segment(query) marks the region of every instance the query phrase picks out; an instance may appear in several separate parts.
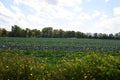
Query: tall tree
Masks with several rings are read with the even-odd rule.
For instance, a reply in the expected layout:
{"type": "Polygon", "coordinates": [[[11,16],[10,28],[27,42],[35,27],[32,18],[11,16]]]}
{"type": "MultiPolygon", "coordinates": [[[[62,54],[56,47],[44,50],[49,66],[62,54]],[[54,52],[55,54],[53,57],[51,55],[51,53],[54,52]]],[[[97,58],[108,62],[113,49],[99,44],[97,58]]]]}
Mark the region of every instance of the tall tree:
{"type": "Polygon", "coordinates": [[[0,38],[2,35],[2,29],[0,27],[0,38]]]}
{"type": "Polygon", "coordinates": [[[86,38],[92,38],[92,34],[90,33],[86,33],[86,38]]]}
{"type": "Polygon", "coordinates": [[[54,29],[53,32],[53,37],[55,38],[59,38],[60,37],[60,33],[58,29],[54,29]]]}
{"type": "Polygon", "coordinates": [[[42,29],[42,37],[48,37],[48,38],[52,37],[53,28],[51,27],[46,27],[42,29]]]}
{"type": "Polygon", "coordinates": [[[41,33],[40,30],[34,29],[33,28],[32,33],[34,33],[34,37],[41,37],[41,33]]]}
{"type": "Polygon", "coordinates": [[[96,33],[94,33],[93,36],[95,38],[101,37],[102,36],[101,32],[100,34],[96,33]]]}
{"type": "Polygon", "coordinates": [[[19,26],[15,25],[13,26],[12,27],[12,36],[15,37],[21,37],[22,36],[21,33],[22,35],[22,30],[19,26]]]}
{"type": "Polygon", "coordinates": [[[75,34],[76,38],[85,38],[85,34],[82,32],[77,31],[75,34]]]}
{"type": "Polygon", "coordinates": [[[8,35],[8,33],[6,29],[4,28],[3,27],[1,36],[3,37],[7,37],[8,35]]]}
{"type": "Polygon", "coordinates": [[[71,38],[75,37],[75,31],[66,31],[65,34],[66,39],[67,38],[71,38]]]}
{"type": "Polygon", "coordinates": [[[110,39],[114,39],[114,35],[112,34],[113,33],[109,34],[108,38],[110,39]]]}
{"type": "Polygon", "coordinates": [[[120,32],[118,33],[115,34],[115,39],[120,39],[120,32]]]}
{"type": "Polygon", "coordinates": [[[25,37],[29,37],[29,33],[30,29],[28,28],[26,28],[25,31],[25,37]]]}
{"type": "Polygon", "coordinates": [[[32,37],[32,30],[29,30],[28,35],[28,37],[32,37]]]}
{"type": "Polygon", "coordinates": [[[65,31],[61,29],[59,29],[59,37],[61,38],[65,37],[64,36],[65,31]]]}

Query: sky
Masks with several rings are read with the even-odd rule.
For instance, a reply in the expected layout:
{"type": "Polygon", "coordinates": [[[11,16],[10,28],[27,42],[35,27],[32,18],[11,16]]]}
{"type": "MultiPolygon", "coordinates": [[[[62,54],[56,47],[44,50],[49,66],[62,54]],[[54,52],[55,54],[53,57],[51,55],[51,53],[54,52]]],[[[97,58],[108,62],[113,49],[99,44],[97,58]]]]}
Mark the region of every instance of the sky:
{"type": "Polygon", "coordinates": [[[8,30],[11,30],[11,26],[13,25],[17,25],[24,29],[27,28],[34,29],[38,29],[40,30],[45,27],[53,27],[53,29],[62,29],[66,31],[67,30],[82,31],[80,32],[91,33],[116,33],[120,32],[120,0],[0,0],[0,28],[4,28],[8,30]]]}

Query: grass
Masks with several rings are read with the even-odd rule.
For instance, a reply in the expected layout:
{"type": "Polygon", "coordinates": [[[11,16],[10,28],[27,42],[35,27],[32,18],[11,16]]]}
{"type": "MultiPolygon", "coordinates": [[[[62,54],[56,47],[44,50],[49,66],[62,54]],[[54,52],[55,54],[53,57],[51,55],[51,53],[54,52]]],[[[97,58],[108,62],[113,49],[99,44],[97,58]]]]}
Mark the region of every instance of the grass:
{"type": "Polygon", "coordinates": [[[70,51],[60,50],[62,51],[52,50],[35,51],[31,50],[8,50],[4,49],[6,50],[0,50],[0,76],[1,80],[120,80],[120,51],[109,51],[97,50],[93,51],[89,50],[73,51],[72,50],[70,51]]]}
{"type": "Polygon", "coordinates": [[[0,40],[0,45],[13,46],[119,46],[120,44],[120,40],[109,40],[95,39],[83,39],[69,38],[13,38],[11,37],[12,38],[8,37],[5,38],[1,37],[0,40]]]}

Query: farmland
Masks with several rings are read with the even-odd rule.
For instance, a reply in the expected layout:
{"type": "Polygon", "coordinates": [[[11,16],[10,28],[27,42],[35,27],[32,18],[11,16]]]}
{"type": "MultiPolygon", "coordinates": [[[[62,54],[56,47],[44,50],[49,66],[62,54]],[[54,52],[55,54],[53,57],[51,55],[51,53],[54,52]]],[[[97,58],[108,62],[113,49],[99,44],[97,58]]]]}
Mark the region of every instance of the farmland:
{"type": "Polygon", "coordinates": [[[97,39],[84,39],[70,38],[11,38],[8,37],[4,38],[0,38],[0,45],[6,45],[21,46],[120,46],[120,40],[109,40],[105,39],[107,40],[97,39]]]}
{"type": "Polygon", "coordinates": [[[120,80],[120,48],[119,50],[120,44],[120,40],[110,40],[90,39],[86,39],[66,38],[10,38],[6,37],[4,38],[0,38],[0,46],[2,47],[0,50],[0,79],[3,80],[120,80]],[[81,49],[73,49],[65,50],[64,48],[60,48],[61,47],[75,47],[73,48],[80,47],[86,47],[86,48],[79,50],[81,49]],[[39,50],[32,49],[37,46],[49,47],[45,49],[39,50]],[[20,46],[19,47],[29,46],[28,47],[32,46],[32,48],[27,50],[23,49],[19,49],[16,47],[20,46]],[[48,48],[55,47],[57,47],[61,49],[57,49],[52,50],[48,48]],[[15,48],[13,49],[9,49],[10,46],[15,46],[15,48]],[[92,47],[96,48],[94,50],[91,50],[91,46],[92,47]],[[103,48],[111,48],[111,51],[110,49],[106,50],[103,48]],[[101,49],[97,49],[97,48],[99,48],[101,49]]]}
{"type": "Polygon", "coordinates": [[[55,49],[60,50],[62,49],[67,50],[77,50],[88,49],[88,48],[93,50],[97,49],[96,50],[100,49],[111,50],[119,50],[120,48],[120,40],[110,40],[94,39],[85,39],[69,38],[11,38],[5,37],[7,38],[0,38],[0,48],[10,48],[8,47],[12,48],[25,49],[33,49],[42,50],[40,49],[44,50],[49,49],[55,50],[53,49],[57,50],[55,49]]]}

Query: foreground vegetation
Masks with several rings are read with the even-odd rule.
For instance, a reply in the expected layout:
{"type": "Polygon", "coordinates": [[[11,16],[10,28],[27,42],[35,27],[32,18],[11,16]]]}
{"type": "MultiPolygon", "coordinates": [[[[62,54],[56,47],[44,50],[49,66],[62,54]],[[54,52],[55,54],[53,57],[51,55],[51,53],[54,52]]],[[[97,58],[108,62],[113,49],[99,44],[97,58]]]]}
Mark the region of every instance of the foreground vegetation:
{"type": "Polygon", "coordinates": [[[120,51],[106,51],[100,50],[90,51],[92,50],[71,51],[59,50],[61,51],[55,50],[43,50],[39,51],[27,50],[10,50],[6,49],[4,50],[0,50],[0,79],[3,80],[120,80],[120,51]]]}

